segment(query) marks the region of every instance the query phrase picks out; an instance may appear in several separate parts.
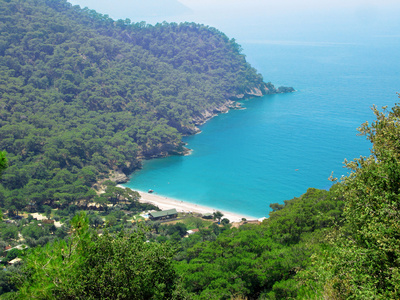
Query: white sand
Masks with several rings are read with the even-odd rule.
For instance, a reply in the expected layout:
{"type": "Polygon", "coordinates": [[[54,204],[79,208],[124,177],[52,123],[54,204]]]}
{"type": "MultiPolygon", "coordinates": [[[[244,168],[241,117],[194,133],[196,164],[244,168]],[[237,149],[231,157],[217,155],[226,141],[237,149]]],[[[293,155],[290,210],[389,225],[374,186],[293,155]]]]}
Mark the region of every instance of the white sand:
{"type": "Polygon", "coordinates": [[[166,210],[175,208],[179,212],[190,212],[199,213],[203,214],[216,212],[217,210],[223,213],[223,218],[227,218],[231,222],[240,222],[244,217],[248,220],[252,220],[257,219],[253,217],[235,213],[195,204],[170,198],[153,193],[149,193],[141,191],[138,191],[141,196],[140,202],[145,203],[149,203],[153,204],[157,206],[162,210],[166,210]]]}

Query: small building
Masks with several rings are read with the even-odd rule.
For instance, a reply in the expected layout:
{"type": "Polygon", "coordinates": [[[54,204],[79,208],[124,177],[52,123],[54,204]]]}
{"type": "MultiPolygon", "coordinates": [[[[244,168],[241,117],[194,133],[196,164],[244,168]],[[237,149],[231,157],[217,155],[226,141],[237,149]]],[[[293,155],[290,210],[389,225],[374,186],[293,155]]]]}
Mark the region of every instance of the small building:
{"type": "Polygon", "coordinates": [[[150,212],[149,214],[149,218],[152,220],[163,220],[175,218],[178,216],[178,213],[176,209],[171,209],[169,210],[153,212],[150,212]]]}
{"type": "Polygon", "coordinates": [[[209,213],[206,213],[202,215],[202,218],[205,219],[213,219],[213,214],[209,213]]]}
{"type": "Polygon", "coordinates": [[[196,229],[188,230],[187,232],[187,236],[191,235],[200,231],[197,227],[196,229]]]}

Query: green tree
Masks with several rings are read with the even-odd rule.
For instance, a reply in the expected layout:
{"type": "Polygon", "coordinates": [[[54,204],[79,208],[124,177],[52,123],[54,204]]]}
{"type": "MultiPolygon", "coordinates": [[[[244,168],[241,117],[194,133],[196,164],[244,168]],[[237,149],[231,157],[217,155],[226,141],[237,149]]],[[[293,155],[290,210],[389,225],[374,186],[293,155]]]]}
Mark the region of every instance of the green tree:
{"type": "MultiPolygon", "coordinates": [[[[1,172],[7,168],[8,164],[7,158],[6,157],[6,153],[4,151],[0,151],[0,174],[1,176],[1,172]]],[[[3,213],[1,207],[0,209],[0,221],[4,220],[3,219],[3,213]]]]}
{"type": "Polygon", "coordinates": [[[1,235],[2,239],[7,240],[5,241],[13,240],[11,239],[16,240],[18,236],[18,227],[12,224],[7,224],[3,226],[2,225],[1,235]]]}
{"type": "Polygon", "coordinates": [[[18,297],[23,298],[58,299],[172,299],[174,294],[176,275],[172,265],[172,258],[173,252],[167,244],[151,243],[146,243],[144,234],[141,230],[130,234],[122,232],[115,237],[106,232],[101,237],[89,231],[89,222],[86,214],[82,213],[74,217],[71,223],[71,235],[68,241],[61,240],[45,246],[32,249],[25,259],[24,270],[26,275],[15,278],[19,289],[18,297]]]}
{"type": "Polygon", "coordinates": [[[14,248],[7,252],[7,254],[5,260],[8,262],[16,258],[20,255],[19,250],[14,248]]]}
{"type": "Polygon", "coordinates": [[[229,224],[230,220],[229,222],[229,219],[225,218],[224,217],[221,221],[222,224],[225,225],[229,224]]]}
{"type": "Polygon", "coordinates": [[[4,151],[0,151],[0,175],[2,171],[6,169],[8,165],[8,161],[6,156],[6,152],[4,151]]]}
{"type": "Polygon", "coordinates": [[[325,236],[333,230],[335,225],[339,225],[342,218],[343,199],[337,191],[337,187],[333,186],[329,191],[309,188],[301,197],[286,201],[282,205],[282,209],[270,213],[270,217],[259,225],[246,224],[239,227],[228,229],[229,225],[221,227],[214,223],[207,229],[201,229],[199,233],[181,241],[182,251],[176,255],[177,267],[182,278],[183,287],[195,298],[204,299],[214,298],[221,299],[239,298],[264,299],[296,298],[300,285],[296,279],[297,273],[310,267],[310,256],[326,248],[325,236]],[[193,243],[192,238],[198,239],[193,243]]]}
{"type": "Polygon", "coordinates": [[[217,211],[213,213],[213,217],[215,221],[216,219],[219,223],[220,222],[222,217],[223,217],[223,213],[219,211],[217,211]]]}
{"type": "Polygon", "coordinates": [[[102,196],[112,203],[114,206],[118,204],[123,201],[126,205],[126,202],[130,202],[132,204],[133,202],[137,202],[140,197],[139,193],[130,189],[131,188],[125,188],[117,187],[115,182],[113,182],[108,180],[103,184],[106,185],[106,190],[104,194],[102,196]]]}
{"type": "Polygon", "coordinates": [[[361,135],[365,135],[373,144],[370,157],[362,157],[351,162],[346,162],[346,166],[353,172],[347,177],[343,178],[339,186],[345,198],[344,214],[346,222],[338,233],[333,249],[329,253],[330,259],[326,260],[321,257],[321,264],[331,267],[327,270],[329,279],[323,288],[325,293],[337,299],[398,299],[400,295],[400,190],[400,108],[397,104],[390,112],[385,107],[382,113],[376,107],[372,108],[377,119],[371,124],[365,122],[359,129],[361,135]]]}
{"type": "Polygon", "coordinates": [[[13,284],[12,279],[13,275],[14,275],[19,272],[20,268],[19,266],[8,266],[6,271],[1,271],[0,274],[0,294],[2,299],[15,299],[12,292],[16,291],[15,285],[13,284]],[[6,293],[10,293],[9,296],[8,298],[6,293]]]}

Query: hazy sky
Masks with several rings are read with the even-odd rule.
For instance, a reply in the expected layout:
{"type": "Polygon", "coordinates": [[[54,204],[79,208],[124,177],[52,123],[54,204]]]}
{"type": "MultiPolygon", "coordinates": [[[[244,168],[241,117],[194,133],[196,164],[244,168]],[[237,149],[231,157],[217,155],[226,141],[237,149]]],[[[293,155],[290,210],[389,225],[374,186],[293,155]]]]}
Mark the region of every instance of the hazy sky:
{"type": "Polygon", "coordinates": [[[400,29],[400,0],[278,0],[159,0],[69,0],[73,4],[77,4],[83,7],[87,6],[115,19],[124,18],[129,18],[134,22],[145,21],[151,24],[164,21],[173,22],[192,21],[216,27],[225,33],[230,37],[234,37],[240,41],[258,41],[281,40],[285,41],[304,40],[323,42],[337,41],[348,42],[360,38],[364,35],[391,36],[399,35],[400,29]]]}
{"type": "Polygon", "coordinates": [[[126,7],[130,8],[133,7],[149,7],[153,5],[154,10],[159,11],[158,6],[162,5],[164,9],[167,5],[171,6],[171,10],[183,5],[197,12],[204,11],[210,11],[214,9],[231,11],[235,11],[239,14],[245,10],[254,9],[285,13],[292,12],[330,10],[355,9],[364,9],[365,7],[378,8],[395,6],[399,7],[399,0],[278,0],[189,0],[147,0],[145,1],[135,0],[70,0],[71,3],[95,8],[108,9],[115,11],[120,7],[120,14],[127,14],[132,13],[126,7]]]}
{"type": "Polygon", "coordinates": [[[314,10],[325,9],[344,9],[361,7],[366,6],[384,6],[398,4],[398,0],[278,0],[280,1],[272,0],[196,0],[180,0],[181,3],[189,7],[194,8],[201,9],[208,6],[218,6],[223,5],[227,8],[244,7],[258,7],[269,8],[275,10],[293,10],[297,11],[310,9],[314,10]]]}

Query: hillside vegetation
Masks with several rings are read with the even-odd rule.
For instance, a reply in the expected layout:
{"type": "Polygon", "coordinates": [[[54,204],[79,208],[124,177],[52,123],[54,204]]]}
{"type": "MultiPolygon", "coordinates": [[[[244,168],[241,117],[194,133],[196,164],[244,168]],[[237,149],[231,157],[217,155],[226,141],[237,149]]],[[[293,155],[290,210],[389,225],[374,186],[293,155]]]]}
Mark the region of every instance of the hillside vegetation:
{"type": "Polygon", "coordinates": [[[90,216],[80,213],[70,221],[69,233],[56,231],[57,239],[43,247],[37,247],[24,253],[12,253],[23,258],[23,264],[0,274],[0,286],[3,290],[5,299],[25,299],[34,297],[42,299],[94,299],[100,297],[104,299],[353,299],[396,299],[400,298],[399,273],[400,264],[399,193],[399,159],[400,107],[396,106],[390,111],[379,112],[375,109],[377,120],[371,124],[363,124],[360,130],[373,144],[371,156],[345,163],[352,173],[334,184],[329,191],[310,188],[304,195],[281,204],[270,204],[273,211],[261,225],[245,224],[237,228],[230,228],[230,224],[218,225],[214,223],[210,225],[190,219],[189,223],[199,228],[199,232],[183,238],[188,227],[182,222],[163,226],[158,222],[147,222],[147,229],[140,225],[103,228],[90,216]]]}
{"type": "Polygon", "coordinates": [[[96,182],[113,174],[128,174],[140,165],[141,159],[185,152],[180,135],[196,133],[196,124],[203,122],[209,114],[224,110],[233,105],[229,100],[253,95],[278,92],[271,83],[265,84],[262,77],[247,63],[239,45],[214,28],[192,23],[147,25],[143,22],[133,23],[128,19],[115,21],[94,11],[73,6],[64,0],[0,0],[0,148],[8,153],[9,166],[1,179],[0,204],[17,212],[28,204],[40,207],[45,203],[55,207],[63,207],[83,201],[96,201],[96,192],[91,188],[96,182]]]}
{"type": "Polygon", "coordinates": [[[276,89],[248,65],[238,45],[216,29],[192,23],[147,25],[126,20],[115,21],[94,11],[74,6],[63,0],[0,0],[0,150],[1,185],[0,191],[0,222],[0,257],[5,269],[0,269],[0,296],[6,299],[400,299],[400,105],[381,111],[373,108],[377,120],[362,125],[359,130],[372,144],[371,155],[345,163],[351,174],[336,180],[329,191],[310,188],[301,197],[271,205],[270,217],[259,224],[244,224],[234,229],[221,213],[213,215],[222,222],[205,221],[192,216],[182,216],[171,224],[143,220],[137,213],[155,207],[138,203],[138,193],[117,187],[115,182],[107,180],[113,173],[127,173],[140,166],[141,159],[185,152],[180,135],[197,132],[196,126],[213,114],[233,106],[232,100],[264,94],[291,91],[289,87],[276,89]],[[48,220],[37,221],[29,212],[43,211],[48,220]],[[90,202],[98,202],[101,212],[87,209],[90,202]],[[198,229],[194,234],[186,236],[188,227],[198,229]],[[5,250],[23,242],[29,248],[17,247],[5,250]],[[8,266],[16,258],[22,259],[19,264],[8,266]],[[63,222],[57,228],[53,220],[63,222]],[[25,217],[17,216],[22,210],[25,217]]]}

